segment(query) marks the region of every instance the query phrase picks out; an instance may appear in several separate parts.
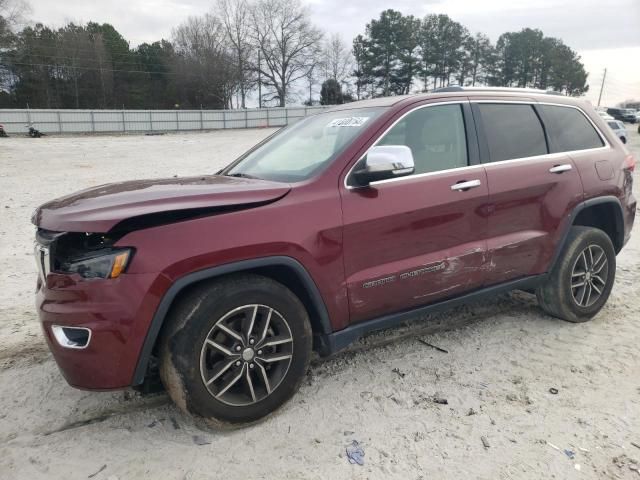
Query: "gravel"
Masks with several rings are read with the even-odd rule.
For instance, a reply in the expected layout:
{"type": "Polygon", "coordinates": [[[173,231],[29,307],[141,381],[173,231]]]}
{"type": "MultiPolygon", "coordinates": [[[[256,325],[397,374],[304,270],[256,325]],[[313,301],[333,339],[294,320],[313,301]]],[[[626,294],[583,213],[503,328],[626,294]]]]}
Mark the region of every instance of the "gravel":
{"type": "MultiPolygon", "coordinates": [[[[231,432],[201,431],[190,418],[180,413],[163,394],[143,397],[133,392],[83,392],[67,386],[43,343],[33,304],[35,265],[31,253],[34,228],[28,220],[34,208],[48,199],[83,188],[112,181],[213,172],[273,131],[264,129],[140,136],[55,137],[0,139],[0,268],[0,479],[114,478],[213,479],[277,478],[282,479],[472,478],[493,479],[538,478],[637,478],[640,440],[640,234],[636,233],[618,258],[617,282],[607,305],[592,322],[572,325],[543,315],[532,295],[517,292],[414,321],[400,328],[370,336],[343,353],[327,360],[314,362],[299,393],[283,409],[257,425],[231,432]],[[366,454],[364,465],[350,464],[344,451],[356,441],[366,454]],[[446,405],[432,401],[446,398],[446,405]]],[[[640,160],[640,137],[631,131],[631,147],[640,160]]]]}

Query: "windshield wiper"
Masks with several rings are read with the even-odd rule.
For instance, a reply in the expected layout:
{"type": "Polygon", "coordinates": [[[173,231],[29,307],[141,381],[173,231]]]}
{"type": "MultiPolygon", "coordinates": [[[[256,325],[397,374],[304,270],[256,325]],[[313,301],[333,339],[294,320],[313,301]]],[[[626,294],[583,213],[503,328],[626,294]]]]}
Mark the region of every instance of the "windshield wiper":
{"type": "Polygon", "coordinates": [[[225,176],[235,177],[238,178],[257,179],[259,179],[260,178],[244,173],[232,173],[230,174],[225,174],[225,176]]]}

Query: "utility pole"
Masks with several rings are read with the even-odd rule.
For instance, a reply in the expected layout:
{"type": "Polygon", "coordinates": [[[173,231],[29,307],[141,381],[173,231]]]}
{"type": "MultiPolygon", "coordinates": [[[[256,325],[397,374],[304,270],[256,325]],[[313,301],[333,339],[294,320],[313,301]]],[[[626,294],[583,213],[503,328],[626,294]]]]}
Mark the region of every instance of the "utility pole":
{"type": "Polygon", "coordinates": [[[605,67],[602,81],[597,106],[599,107],[600,105],[603,91],[606,77],[607,71],[607,70],[605,67]]]}
{"type": "Polygon", "coordinates": [[[262,108],[262,99],[261,86],[262,88],[261,81],[261,52],[259,48],[258,51],[258,80],[259,100],[259,108],[262,108]]]}

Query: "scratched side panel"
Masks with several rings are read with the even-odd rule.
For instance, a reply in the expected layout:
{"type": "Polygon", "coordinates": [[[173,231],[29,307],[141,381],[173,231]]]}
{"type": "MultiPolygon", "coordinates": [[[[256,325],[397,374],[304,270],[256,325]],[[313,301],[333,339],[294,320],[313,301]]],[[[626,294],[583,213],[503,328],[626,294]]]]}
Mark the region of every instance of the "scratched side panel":
{"type": "Polygon", "coordinates": [[[487,273],[487,284],[495,284],[528,275],[533,275],[546,272],[558,242],[564,224],[567,220],[573,208],[582,200],[583,190],[580,177],[571,158],[567,156],[558,156],[554,158],[535,158],[503,163],[486,164],[492,213],[489,217],[487,246],[490,264],[487,273]],[[560,174],[548,172],[550,168],[560,164],[570,164],[573,168],[560,174]]]}
{"type": "Polygon", "coordinates": [[[485,260],[486,210],[488,195],[484,168],[480,166],[460,172],[453,171],[378,185],[374,188],[343,191],[344,245],[345,271],[352,323],[388,313],[425,304],[479,287],[484,283],[483,268],[485,260]],[[450,187],[457,182],[480,179],[482,186],[465,192],[452,191],[450,187]]]}

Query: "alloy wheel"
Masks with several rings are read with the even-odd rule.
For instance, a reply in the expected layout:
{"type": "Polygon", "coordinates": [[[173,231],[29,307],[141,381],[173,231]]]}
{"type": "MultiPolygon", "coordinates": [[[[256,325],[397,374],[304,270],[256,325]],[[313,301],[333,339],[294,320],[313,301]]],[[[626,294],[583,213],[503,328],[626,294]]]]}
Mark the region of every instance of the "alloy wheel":
{"type": "Polygon", "coordinates": [[[209,332],[202,346],[200,360],[200,369],[202,380],[209,393],[219,401],[232,406],[247,406],[265,399],[275,390],[285,377],[292,361],[293,351],[293,338],[290,327],[285,319],[277,310],[264,305],[252,304],[235,308],[217,320],[209,332]]]}
{"type": "Polygon", "coordinates": [[[578,256],[574,264],[571,275],[571,289],[573,298],[577,305],[584,308],[589,307],[596,303],[601,296],[607,283],[608,275],[608,261],[604,250],[599,246],[595,244],[591,244],[584,249],[578,256]]]}

